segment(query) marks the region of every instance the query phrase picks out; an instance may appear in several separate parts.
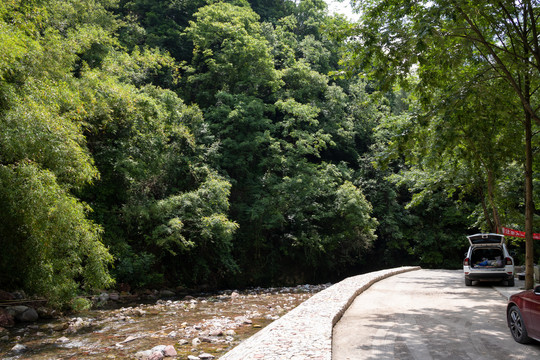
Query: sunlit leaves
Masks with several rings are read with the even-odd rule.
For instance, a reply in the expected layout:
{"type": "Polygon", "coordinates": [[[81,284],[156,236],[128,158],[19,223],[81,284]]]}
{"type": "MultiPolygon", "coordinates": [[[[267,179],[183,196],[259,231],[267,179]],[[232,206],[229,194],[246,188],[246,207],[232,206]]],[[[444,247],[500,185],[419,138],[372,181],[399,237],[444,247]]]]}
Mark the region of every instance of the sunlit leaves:
{"type": "Polygon", "coordinates": [[[1,47],[6,46],[0,58],[0,159],[2,210],[1,215],[3,247],[7,250],[0,255],[2,272],[17,274],[11,279],[2,279],[2,283],[11,286],[23,287],[31,293],[47,296],[56,306],[64,306],[82,289],[89,291],[112,284],[107,268],[113,259],[101,242],[101,228],[87,219],[89,208],[69,192],[79,190],[99,177],[86,143],[84,117],[87,110],[80,96],[80,83],[73,76],[73,70],[78,67],[79,54],[88,50],[96,43],[111,43],[110,32],[97,25],[97,17],[104,21],[100,25],[112,25],[114,21],[103,7],[103,2],[33,2],[7,1],[0,6],[0,27],[1,47]],[[65,10],[78,4],[76,17],[62,11],[49,11],[59,4],[65,10]]]}
{"type": "MultiPolygon", "coordinates": [[[[2,212],[2,221],[0,227],[3,251],[0,260],[1,272],[14,275],[11,281],[16,284],[20,281],[29,291],[46,296],[56,305],[65,304],[81,287],[88,290],[98,287],[105,287],[113,282],[108,274],[107,267],[112,259],[100,240],[101,228],[86,218],[87,208],[58,184],[55,177],[50,171],[44,170],[34,163],[26,161],[15,165],[0,165],[0,188],[5,190],[0,193],[2,212]],[[77,282],[79,278],[83,279],[82,285],[77,282]]],[[[2,279],[8,285],[10,280],[2,279]]]]}
{"type": "Polygon", "coordinates": [[[1,158],[4,163],[14,163],[23,159],[29,159],[53,171],[61,182],[66,185],[80,186],[96,177],[97,173],[92,164],[92,160],[86,148],[80,125],[76,121],[82,108],[80,103],[72,101],[78,95],[65,84],[52,84],[45,81],[36,82],[28,81],[26,87],[27,94],[15,96],[10,102],[11,107],[0,120],[2,130],[0,137],[1,158]]]}
{"type": "Polygon", "coordinates": [[[226,3],[217,3],[201,8],[195,15],[196,21],[191,22],[186,31],[187,36],[192,40],[194,46],[192,63],[186,67],[189,96],[198,101],[201,106],[205,107],[213,103],[213,97],[220,89],[234,94],[241,93],[252,95],[261,95],[268,94],[276,89],[279,84],[268,44],[262,33],[258,15],[248,8],[233,5],[226,3]]]}

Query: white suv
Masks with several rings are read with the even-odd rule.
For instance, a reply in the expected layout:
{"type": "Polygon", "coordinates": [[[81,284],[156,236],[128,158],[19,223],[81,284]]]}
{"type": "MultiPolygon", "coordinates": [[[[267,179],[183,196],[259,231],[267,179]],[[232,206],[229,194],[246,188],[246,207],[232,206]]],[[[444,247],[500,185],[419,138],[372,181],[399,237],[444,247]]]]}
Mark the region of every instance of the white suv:
{"type": "Polygon", "coordinates": [[[514,261],[507,250],[504,239],[504,235],[489,233],[484,233],[467,236],[470,242],[470,246],[463,263],[463,266],[466,286],[471,286],[473,281],[507,281],[507,286],[514,286],[514,276],[515,272],[514,267],[514,261]]]}

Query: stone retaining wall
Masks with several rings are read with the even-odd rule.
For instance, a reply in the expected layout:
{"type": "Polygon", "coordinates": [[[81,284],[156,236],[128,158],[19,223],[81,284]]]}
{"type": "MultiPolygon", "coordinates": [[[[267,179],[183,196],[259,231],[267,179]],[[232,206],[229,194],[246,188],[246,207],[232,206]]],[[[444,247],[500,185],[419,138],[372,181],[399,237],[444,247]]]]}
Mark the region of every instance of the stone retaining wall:
{"type": "Polygon", "coordinates": [[[296,360],[304,359],[317,360],[331,360],[332,338],[332,329],[356,297],[376,282],[396,274],[419,269],[421,267],[401,267],[373,272],[348,278],[318,293],[279,319],[275,321],[221,357],[222,360],[247,360],[252,359],[279,360],[283,359],[296,360]]]}

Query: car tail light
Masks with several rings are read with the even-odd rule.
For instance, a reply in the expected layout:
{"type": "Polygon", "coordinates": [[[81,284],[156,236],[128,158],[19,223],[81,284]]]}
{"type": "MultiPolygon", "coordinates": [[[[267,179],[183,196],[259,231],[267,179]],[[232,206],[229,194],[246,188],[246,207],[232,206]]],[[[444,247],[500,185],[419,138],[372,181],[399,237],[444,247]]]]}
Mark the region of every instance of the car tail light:
{"type": "Polygon", "coordinates": [[[510,257],[506,257],[505,259],[506,261],[506,265],[512,265],[513,263],[511,258],[510,257]]]}
{"type": "Polygon", "coordinates": [[[464,267],[465,266],[469,266],[469,258],[465,258],[463,262],[464,267]]]}

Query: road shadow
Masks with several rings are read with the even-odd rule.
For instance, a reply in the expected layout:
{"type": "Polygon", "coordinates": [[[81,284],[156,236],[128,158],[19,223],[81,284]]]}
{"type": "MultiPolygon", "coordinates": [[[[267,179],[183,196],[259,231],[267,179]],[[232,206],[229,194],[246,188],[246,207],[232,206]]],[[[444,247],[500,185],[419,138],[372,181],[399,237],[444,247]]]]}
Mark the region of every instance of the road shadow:
{"type": "Polygon", "coordinates": [[[506,300],[492,288],[493,283],[479,283],[475,286],[465,286],[462,272],[443,270],[421,270],[421,271],[398,275],[379,285],[374,285],[372,291],[360,295],[346,313],[343,320],[348,322],[350,334],[357,334],[356,340],[353,335],[347,340],[353,347],[345,358],[333,353],[332,360],[351,359],[478,359],[527,359],[540,358],[540,343],[536,342],[529,345],[523,345],[514,341],[506,324],[506,300]]]}

